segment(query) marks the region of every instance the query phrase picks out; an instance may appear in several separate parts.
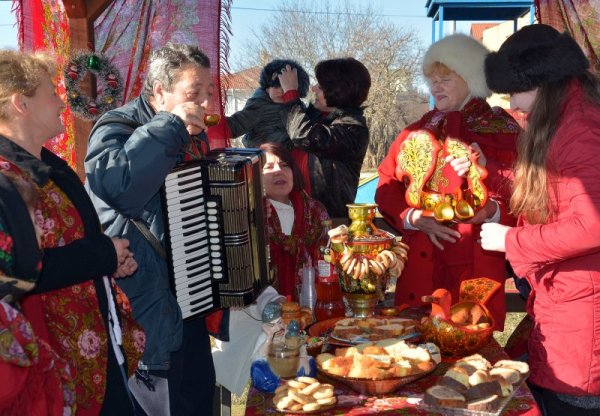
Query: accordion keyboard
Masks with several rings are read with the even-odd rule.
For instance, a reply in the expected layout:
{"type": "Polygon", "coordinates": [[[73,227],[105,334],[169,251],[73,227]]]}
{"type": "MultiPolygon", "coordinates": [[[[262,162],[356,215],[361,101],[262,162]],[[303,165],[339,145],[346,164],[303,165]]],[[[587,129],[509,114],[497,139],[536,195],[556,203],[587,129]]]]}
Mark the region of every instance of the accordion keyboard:
{"type": "Polygon", "coordinates": [[[219,202],[207,194],[200,165],[192,165],[175,171],[168,175],[165,182],[164,197],[167,212],[168,230],[168,239],[170,258],[169,264],[175,293],[184,318],[204,314],[220,306],[218,291],[218,281],[226,281],[222,231],[219,222],[219,202]]]}

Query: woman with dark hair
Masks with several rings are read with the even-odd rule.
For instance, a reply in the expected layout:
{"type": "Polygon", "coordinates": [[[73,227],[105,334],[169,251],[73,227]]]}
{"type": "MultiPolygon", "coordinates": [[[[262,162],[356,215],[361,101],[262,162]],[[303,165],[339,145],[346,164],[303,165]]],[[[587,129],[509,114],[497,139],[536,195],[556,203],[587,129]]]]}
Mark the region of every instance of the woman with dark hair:
{"type": "Polygon", "coordinates": [[[530,387],[544,415],[599,415],[600,409],[600,152],[600,81],[589,70],[589,63],[579,45],[567,34],[562,34],[549,26],[538,24],[525,27],[509,37],[496,53],[490,53],[485,62],[487,83],[493,91],[511,94],[511,108],[529,113],[527,127],[519,139],[513,193],[510,202],[511,211],[520,218],[517,227],[509,227],[498,224],[484,224],[481,233],[481,246],[487,250],[505,252],[516,274],[526,279],[532,287],[527,307],[535,322],[529,340],[530,387]]]}
{"type": "MultiPolygon", "coordinates": [[[[295,148],[307,153],[298,152],[294,155],[307,182],[311,195],[325,205],[329,214],[333,217],[347,217],[346,204],[354,202],[362,165],[366,153],[369,140],[369,132],[362,106],[367,98],[371,84],[370,74],[365,66],[355,58],[339,58],[319,62],[315,68],[317,84],[312,87],[316,100],[307,109],[297,98],[290,106],[285,108],[284,117],[288,133],[295,148]]],[[[279,77],[284,93],[296,90],[298,86],[296,70],[286,66],[279,77]]]]}
{"type": "Polygon", "coordinates": [[[301,284],[298,272],[304,264],[308,256],[314,267],[317,263],[318,245],[322,231],[322,221],[328,219],[328,214],[322,204],[310,197],[304,192],[302,176],[290,152],[280,144],[274,143],[267,143],[259,147],[266,152],[266,162],[263,168],[264,187],[270,209],[268,219],[268,233],[270,241],[270,252],[272,265],[276,268],[276,275],[278,279],[278,292],[283,295],[291,295],[297,302],[298,288],[301,284]]]}

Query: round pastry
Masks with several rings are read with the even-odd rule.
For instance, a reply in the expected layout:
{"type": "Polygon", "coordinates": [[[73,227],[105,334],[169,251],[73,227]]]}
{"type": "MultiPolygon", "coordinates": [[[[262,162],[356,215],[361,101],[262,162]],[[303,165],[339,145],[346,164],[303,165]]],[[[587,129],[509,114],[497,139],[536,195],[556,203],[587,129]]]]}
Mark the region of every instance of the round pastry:
{"type": "Polygon", "coordinates": [[[301,309],[299,304],[296,302],[284,302],[282,306],[282,312],[285,313],[299,313],[301,309]]]}
{"type": "Polygon", "coordinates": [[[343,243],[347,241],[348,239],[348,227],[344,225],[341,225],[329,231],[328,230],[328,235],[332,243],[343,243]]]}

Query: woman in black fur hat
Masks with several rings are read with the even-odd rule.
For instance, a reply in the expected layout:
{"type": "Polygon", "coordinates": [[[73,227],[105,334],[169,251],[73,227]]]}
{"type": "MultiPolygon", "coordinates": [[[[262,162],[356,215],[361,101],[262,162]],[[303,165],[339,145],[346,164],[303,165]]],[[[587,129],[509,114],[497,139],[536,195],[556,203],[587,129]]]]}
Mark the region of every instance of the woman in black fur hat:
{"type": "Polygon", "coordinates": [[[481,233],[481,246],[488,250],[504,252],[518,276],[523,276],[532,287],[528,308],[534,319],[534,325],[529,340],[530,385],[544,415],[600,415],[600,86],[598,78],[588,71],[589,62],[578,44],[566,33],[562,34],[547,25],[537,24],[525,27],[508,38],[497,52],[489,54],[485,61],[486,79],[491,90],[511,94],[511,108],[528,112],[528,125],[519,140],[511,207],[512,212],[520,217],[519,226],[510,228],[499,224],[484,224],[481,233]]]}
{"type": "Polygon", "coordinates": [[[292,98],[302,98],[307,95],[309,84],[309,77],[305,70],[296,61],[285,59],[277,59],[270,62],[262,69],[259,80],[260,86],[246,103],[243,109],[226,118],[227,126],[231,137],[236,137],[244,135],[242,141],[245,147],[259,147],[262,143],[273,142],[282,144],[288,148],[293,147],[282,119],[281,112],[284,106],[288,106],[291,104],[285,104],[284,95],[278,76],[286,66],[297,69],[299,85],[296,95],[292,98]]]}

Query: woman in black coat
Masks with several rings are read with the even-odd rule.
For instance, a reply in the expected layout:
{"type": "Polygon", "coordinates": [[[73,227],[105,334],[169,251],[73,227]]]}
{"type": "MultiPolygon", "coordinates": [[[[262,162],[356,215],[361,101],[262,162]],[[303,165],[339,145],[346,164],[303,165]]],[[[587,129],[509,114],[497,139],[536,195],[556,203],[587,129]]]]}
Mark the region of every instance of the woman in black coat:
{"type": "MultiPolygon", "coordinates": [[[[369,72],[363,64],[354,58],[339,58],[319,62],[315,68],[317,84],[311,87],[316,96],[314,102],[308,108],[304,107],[299,99],[285,109],[283,115],[287,130],[295,148],[308,153],[296,158],[303,172],[308,177],[311,195],[324,204],[331,217],[347,217],[346,203],[354,203],[362,165],[366,153],[369,139],[369,132],[361,106],[367,98],[371,83],[369,72]]],[[[295,90],[298,84],[296,70],[286,66],[279,77],[284,93],[295,90]]]]}

